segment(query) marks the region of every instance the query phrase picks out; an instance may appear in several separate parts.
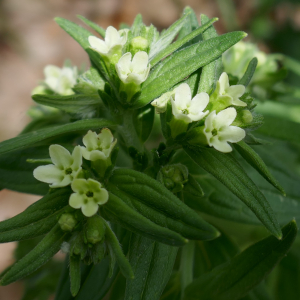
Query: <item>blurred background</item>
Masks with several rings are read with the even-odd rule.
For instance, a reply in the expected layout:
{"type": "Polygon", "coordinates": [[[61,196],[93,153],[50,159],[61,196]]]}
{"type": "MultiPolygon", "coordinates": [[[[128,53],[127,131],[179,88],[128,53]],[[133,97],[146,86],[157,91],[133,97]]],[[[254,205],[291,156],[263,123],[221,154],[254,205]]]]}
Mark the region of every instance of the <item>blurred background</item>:
{"type": "MultiPolygon", "coordinates": [[[[70,59],[74,65],[81,66],[84,62],[87,68],[89,64],[87,56],[80,46],[67,35],[53,20],[56,16],[65,18],[83,25],[75,15],[80,14],[105,28],[110,25],[117,27],[122,21],[131,25],[136,14],[142,13],[145,25],[153,24],[160,30],[169,26],[180,16],[184,7],[188,5],[194,9],[198,17],[203,13],[211,17],[219,17],[220,21],[214,24],[220,34],[237,29],[246,31],[250,35],[247,39],[257,43],[262,50],[272,53],[283,53],[293,58],[300,60],[300,5],[299,0],[153,0],[31,0],[0,0],[0,141],[16,136],[29,121],[26,111],[33,103],[30,96],[33,89],[43,78],[43,69],[46,64],[53,64],[61,67],[66,58],[70,59]]],[[[4,190],[0,192],[0,221],[13,216],[22,211],[38,197],[21,194],[4,190]]],[[[13,300],[22,299],[22,282],[5,287],[0,287],[0,299],[13,300]]],[[[15,245],[11,243],[0,246],[0,272],[13,262],[12,253],[15,245]]],[[[294,85],[300,86],[299,77],[290,74],[287,80],[294,85]]]]}

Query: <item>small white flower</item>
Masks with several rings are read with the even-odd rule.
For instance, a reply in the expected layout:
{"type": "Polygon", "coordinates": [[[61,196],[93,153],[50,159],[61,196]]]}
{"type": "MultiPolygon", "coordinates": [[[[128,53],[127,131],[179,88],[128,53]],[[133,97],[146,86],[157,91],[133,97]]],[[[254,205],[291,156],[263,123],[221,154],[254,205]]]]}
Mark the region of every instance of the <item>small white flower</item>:
{"type": "Polygon", "coordinates": [[[189,86],[187,83],[183,83],[174,90],[174,94],[171,99],[172,109],[173,114],[176,119],[185,121],[186,123],[190,123],[194,121],[198,121],[205,117],[210,111],[203,112],[209,102],[209,95],[203,92],[197,95],[192,99],[191,91],[189,86]]]}
{"type": "Polygon", "coordinates": [[[105,204],[108,200],[109,196],[107,190],[101,186],[101,185],[98,181],[91,179],[76,179],[72,182],[71,186],[72,190],[76,193],[71,194],[69,201],[69,205],[74,208],[77,209],[81,208],[82,212],[85,216],[90,217],[94,215],[98,210],[100,205],[105,204]]]}
{"type": "Polygon", "coordinates": [[[90,130],[88,132],[83,138],[83,143],[85,147],[81,146],[81,150],[83,157],[87,160],[93,161],[100,160],[105,160],[109,158],[112,150],[115,145],[117,141],[113,136],[111,132],[108,128],[103,128],[99,134],[90,130]]]}
{"type": "Polygon", "coordinates": [[[88,40],[90,44],[91,48],[103,55],[106,56],[110,56],[114,52],[118,52],[123,46],[126,43],[127,39],[128,30],[122,30],[118,31],[118,30],[111,26],[109,26],[106,31],[105,37],[104,41],[94,36],[89,36],[88,40]]]}
{"type": "Polygon", "coordinates": [[[232,151],[232,147],[227,142],[236,143],[242,140],[245,136],[245,131],[237,126],[230,126],[236,118],[237,114],[236,110],[232,107],[224,110],[218,113],[217,115],[215,111],[210,113],[207,117],[205,121],[204,133],[207,139],[208,144],[213,147],[217,150],[224,153],[232,151]]]}
{"type": "Polygon", "coordinates": [[[78,174],[81,170],[82,160],[82,156],[80,146],[76,146],[73,151],[71,156],[69,151],[63,147],[59,145],[51,145],[49,148],[49,153],[53,164],[38,167],[34,170],[33,174],[36,179],[43,182],[50,184],[50,187],[55,188],[63,187],[68,185],[76,178],[78,174]]]}
{"type": "Polygon", "coordinates": [[[143,51],[138,51],[134,56],[132,60],[132,54],[129,52],[126,53],[121,57],[116,65],[116,70],[121,81],[126,84],[133,83],[139,85],[147,79],[150,69],[150,65],[148,62],[148,54],[143,51]]]}
{"type": "Polygon", "coordinates": [[[224,72],[223,72],[220,77],[218,82],[217,83],[217,87],[216,91],[218,91],[218,97],[219,99],[223,97],[224,99],[225,97],[230,100],[229,101],[230,105],[243,106],[247,106],[247,104],[239,99],[245,92],[245,86],[243,85],[234,85],[230,86],[229,84],[229,80],[228,75],[224,72]]]}
{"type": "Polygon", "coordinates": [[[45,84],[53,91],[58,94],[63,95],[69,95],[74,94],[72,88],[76,83],[78,74],[77,69],[76,67],[70,68],[72,67],[66,67],[60,68],[56,66],[52,65],[47,65],[44,70],[45,78],[45,84]]]}
{"type": "Polygon", "coordinates": [[[158,98],[153,101],[152,101],[151,105],[155,107],[155,111],[157,114],[164,113],[166,111],[168,102],[170,101],[171,97],[174,93],[174,91],[170,92],[167,92],[162,95],[158,98]]]}

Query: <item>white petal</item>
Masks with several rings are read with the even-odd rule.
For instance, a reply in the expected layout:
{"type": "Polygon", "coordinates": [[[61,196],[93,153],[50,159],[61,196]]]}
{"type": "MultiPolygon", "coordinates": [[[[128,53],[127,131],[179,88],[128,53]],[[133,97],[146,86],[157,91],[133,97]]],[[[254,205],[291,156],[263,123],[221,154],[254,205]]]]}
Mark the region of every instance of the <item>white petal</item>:
{"type": "Polygon", "coordinates": [[[59,187],[63,187],[69,185],[72,181],[73,178],[72,175],[65,175],[62,181],[58,183],[54,183],[51,185],[49,186],[55,188],[59,187]]]}
{"type": "Polygon", "coordinates": [[[207,117],[205,120],[205,128],[204,132],[206,133],[210,132],[214,129],[214,125],[213,123],[216,116],[216,111],[212,111],[207,117]]]}
{"type": "Polygon", "coordinates": [[[221,152],[226,153],[230,152],[232,151],[232,147],[225,141],[221,141],[216,138],[213,142],[212,145],[215,149],[221,152]]]}
{"type": "Polygon", "coordinates": [[[89,160],[91,161],[102,160],[106,160],[107,158],[107,157],[102,151],[98,150],[94,150],[90,152],[89,160]]]}
{"type": "Polygon", "coordinates": [[[227,73],[223,72],[220,77],[219,79],[220,87],[220,94],[223,94],[229,87],[229,79],[227,73]]]}
{"type": "Polygon", "coordinates": [[[98,143],[97,145],[98,137],[97,133],[90,130],[89,130],[87,134],[83,137],[83,143],[86,147],[88,151],[90,151],[98,148],[98,143]]]}
{"type": "Polygon", "coordinates": [[[132,72],[135,73],[139,74],[140,73],[145,73],[147,72],[148,60],[148,54],[144,51],[138,51],[134,56],[132,60],[132,72]]]}
{"type": "Polygon", "coordinates": [[[81,167],[82,163],[82,155],[80,146],[76,146],[73,151],[72,155],[73,159],[73,163],[72,166],[71,166],[74,171],[78,170],[81,167]]]}
{"type": "Polygon", "coordinates": [[[209,102],[209,95],[206,93],[203,92],[198,94],[192,99],[191,104],[189,110],[190,112],[194,111],[192,112],[198,113],[200,110],[201,112],[205,109],[209,102]]]}
{"type": "Polygon", "coordinates": [[[224,128],[225,129],[219,131],[218,135],[221,141],[223,140],[228,141],[234,143],[236,143],[242,140],[245,136],[245,132],[243,129],[236,126],[231,126],[224,128]]]}
{"type": "Polygon", "coordinates": [[[167,105],[169,101],[171,96],[174,93],[170,92],[166,92],[168,93],[165,93],[161,96],[153,101],[151,104],[151,105],[155,107],[155,109],[156,113],[162,113],[166,111],[167,105]]]}
{"type": "Polygon", "coordinates": [[[104,204],[108,201],[109,195],[106,189],[102,188],[99,192],[94,193],[94,198],[97,202],[99,205],[103,205],[104,204]]]}
{"type": "Polygon", "coordinates": [[[59,168],[67,168],[71,166],[73,162],[73,159],[69,151],[60,145],[58,145],[54,144],[49,147],[49,151],[50,157],[54,164],[55,165],[59,168]]]}
{"type": "Polygon", "coordinates": [[[109,26],[106,31],[105,36],[105,42],[110,50],[114,45],[120,44],[121,41],[119,32],[113,27],[111,26],[109,26]]]}
{"type": "Polygon", "coordinates": [[[237,113],[235,109],[231,107],[219,112],[216,116],[214,120],[214,126],[217,130],[218,129],[224,126],[229,126],[235,120],[237,113]]]}
{"type": "Polygon", "coordinates": [[[82,212],[85,216],[90,217],[94,215],[98,211],[99,207],[97,203],[96,203],[92,200],[90,201],[89,201],[81,207],[82,212]]]}
{"type": "Polygon", "coordinates": [[[145,81],[145,77],[139,74],[133,73],[129,73],[126,79],[124,80],[126,81],[123,80],[124,83],[135,83],[136,85],[140,85],[141,83],[145,81]]]}
{"type": "Polygon", "coordinates": [[[57,90],[59,83],[59,79],[55,77],[47,77],[45,80],[46,85],[52,90],[55,92],[59,92],[57,90]]]}
{"type": "Polygon", "coordinates": [[[74,192],[81,193],[85,193],[89,191],[89,185],[87,181],[88,180],[83,179],[79,178],[81,179],[74,179],[72,182],[71,187],[74,192]]]}
{"type": "Polygon", "coordinates": [[[89,36],[88,40],[91,47],[92,48],[102,54],[107,54],[109,50],[109,49],[105,42],[102,40],[94,36],[89,36]]]}
{"type": "Polygon", "coordinates": [[[87,182],[89,186],[89,190],[93,192],[98,192],[100,191],[102,186],[101,183],[93,179],[89,178],[87,181],[87,182]]]}
{"type": "Polygon", "coordinates": [[[232,85],[234,86],[230,86],[227,90],[227,94],[228,94],[234,98],[238,98],[242,96],[244,94],[245,90],[245,86],[243,85],[232,85]]]}
{"type": "Polygon", "coordinates": [[[84,200],[86,198],[82,195],[78,193],[75,193],[71,194],[71,195],[69,199],[69,205],[74,208],[76,209],[81,208],[84,204],[84,200]]]}
{"type": "Polygon", "coordinates": [[[182,110],[187,108],[191,101],[191,91],[189,85],[186,83],[184,83],[180,85],[175,89],[175,102],[177,107],[182,110]]]}
{"type": "Polygon", "coordinates": [[[91,152],[86,149],[87,148],[82,146],[80,147],[82,155],[86,160],[90,160],[90,156],[91,152]]]}
{"type": "Polygon", "coordinates": [[[37,167],[34,171],[33,174],[34,177],[38,180],[46,183],[53,184],[57,184],[61,182],[64,178],[64,171],[59,169],[59,168],[51,164],[50,165],[42,166],[37,167]]]}
{"type": "Polygon", "coordinates": [[[130,52],[127,52],[121,57],[116,65],[116,70],[120,79],[123,81],[126,80],[128,74],[131,73],[130,67],[131,65],[131,58],[132,56],[130,52]]]}
{"type": "Polygon", "coordinates": [[[118,31],[121,39],[121,44],[122,46],[126,43],[128,36],[129,29],[125,28],[127,29],[122,29],[118,31]]]}
{"type": "Polygon", "coordinates": [[[44,69],[44,73],[46,80],[48,77],[52,77],[57,78],[59,77],[61,73],[61,69],[59,67],[52,65],[47,65],[44,69]]]}
{"type": "Polygon", "coordinates": [[[201,111],[197,112],[199,113],[189,113],[187,116],[193,121],[198,121],[204,118],[209,112],[209,111],[204,112],[204,113],[201,111]]]}

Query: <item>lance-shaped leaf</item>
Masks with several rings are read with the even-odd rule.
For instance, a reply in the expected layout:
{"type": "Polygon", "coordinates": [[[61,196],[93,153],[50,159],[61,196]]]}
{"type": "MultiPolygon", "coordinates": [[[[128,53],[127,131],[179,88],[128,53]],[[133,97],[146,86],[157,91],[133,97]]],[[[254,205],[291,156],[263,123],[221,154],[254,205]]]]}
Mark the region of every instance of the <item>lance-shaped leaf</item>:
{"type": "Polygon", "coordinates": [[[192,45],[181,50],[175,53],[162,62],[162,66],[158,66],[157,70],[150,74],[148,78],[143,85],[140,97],[134,102],[133,107],[136,108],[142,107],[151,101],[157,98],[163,93],[169,90],[177,83],[181,81],[186,77],[201,67],[204,66],[218,58],[221,54],[246,36],[245,32],[232,32],[221,36],[204,41],[198,44],[192,45]]]}
{"type": "Polygon", "coordinates": [[[173,41],[175,37],[186,21],[186,19],[189,15],[189,13],[185,14],[178,20],[174,23],[165,31],[164,31],[156,42],[156,43],[152,45],[150,51],[149,56],[149,60],[150,60],[167,47],[173,41]]]}
{"type": "MultiPolygon", "coordinates": [[[[176,40],[180,40],[184,38],[190,33],[199,27],[199,25],[197,17],[194,11],[191,7],[188,6],[184,8],[183,14],[189,14],[186,21],[179,32],[176,40]]],[[[198,37],[189,42],[188,44],[198,42],[202,40],[201,36],[198,36],[198,37]]]]}
{"type": "Polygon", "coordinates": [[[186,288],[184,300],[196,300],[200,299],[207,300],[237,300],[244,296],[253,288],[258,285],[282,258],[286,255],[294,241],[297,234],[297,226],[294,220],[282,228],[283,236],[282,240],[278,240],[272,236],[265,239],[251,246],[243,252],[230,261],[219,266],[197,279],[186,288]]]}
{"type": "Polygon", "coordinates": [[[41,199],[29,206],[26,210],[12,218],[0,222],[0,233],[9,231],[14,229],[18,229],[31,224],[47,217],[53,213],[57,212],[64,208],[68,204],[68,200],[71,193],[72,192],[70,188],[61,188],[63,189],[58,189],[51,193],[46,195],[41,199]]]}
{"type": "MultiPolygon", "coordinates": [[[[210,63],[202,68],[202,70],[198,89],[198,93],[204,92],[209,93],[210,93],[214,86],[214,85],[219,78],[222,68],[222,58],[220,55],[220,57],[210,63]]],[[[202,35],[204,40],[208,40],[212,38],[218,37],[218,35],[214,27],[215,26],[212,26],[206,30],[202,35]]],[[[209,19],[206,15],[202,14],[201,13],[200,19],[201,17],[201,24],[206,24],[209,20],[209,19]]]]}
{"type": "Polygon", "coordinates": [[[157,54],[152,60],[150,59],[151,68],[152,67],[156,64],[162,59],[175,51],[185,44],[199,35],[209,28],[214,22],[218,21],[218,18],[214,18],[210,20],[209,20],[204,24],[200,27],[194,30],[181,39],[176,41],[175,42],[171,44],[162,51],[157,54]]]}
{"type": "Polygon", "coordinates": [[[244,85],[246,87],[248,86],[255,72],[257,65],[258,61],[256,57],[255,56],[249,63],[246,71],[242,78],[239,80],[237,84],[240,85],[244,85]]]}
{"type": "Polygon", "coordinates": [[[76,113],[84,115],[95,112],[102,102],[98,94],[76,94],[64,96],[58,95],[42,95],[36,94],[31,97],[37,103],[47,106],[54,107],[60,109],[69,113],[76,113]]]}
{"type": "MultiPolygon", "coordinates": [[[[202,231],[202,239],[214,239],[220,234],[214,227],[205,221],[195,212],[182,202],[173,194],[160,183],[147,175],[130,169],[116,169],[110,179],[110,182],[114,184],[119,190],[128,194],[130,198],[133,197],[150,208],[159,212],[186,225],[189,225],[202,231]]],[[[152,212],[148,213],[150,217],[152,212]]],[[[153,215],[155,219],[155,214],[153,214],[153,215]]]]}
{"type": "Polygon", "coordinates": [[[106,33],[105,29],[104,29],[100,26],[93,22],[80,15],[77,15],[78,18],[83,21],[83,22],[94,30],[104,38],[105,38],[105,33],[106,33]]]}
{"type": "Polygon", "coordinates": [[[279,225],[274,213],[267,200],[254,183],[248,176],[231,154],[226,154],[218,152],[217,150],[205,148],[193,148],[185,147],[186,153],[203,169],[210,173],[226,186],[229,190],[242,200],[255,214],[258,218],[272,234],[281,239],[281,233],[279,225]]]}
{"type": "Polygon", "coordinates": [[[73,256],[69,258],[69,266],[70,284],[70,290],[73,297],[75,297],[78,293],[80,288],[81,278],[80,261],[80,256],[73,256]]]}
{"type": "Polygon", "coordinates": [[[1,277],[0,285],[7,285],[20,279],[30,274],[43,265],[49,260],[58,252],[66,234],[61,230],[58,224],[53,227],[53,228],[40,242],[37,246],[26,255],[18,261],[7,271],[1,277]]]}
{"type": "Polygon", "coordinates": [[[37,159],[42,159],[49,156],[49,147],[41,147],[35,147],[11,152],[6,154],[0,155],[0,189],[9,189],[14,191],[27,193],[39,195],[45,195],[49,190],[49,185],[45,183],[36,180],[33,176],[33,170],[37,167],[43,163],[28,163],[27,160],[28,158],[37,159]]]}
{"type": "Polygon", "coordinates": [[[63,125],[46,128],[19,135],[17,137],[4,141],[0,143],[0,154],[9,152],[14,150],[19,149],[25,148],[52,137],[70,133],[75,132],[85,131],[92,130],[97,130],[106,127],[113,129],[115,127],[115,123],[109,120],[101,119],[86,119],[63,125]]]}
{"type": "Polygon", "coordinates": [[[285,191],[284,190],[269,170],[268,168],[260,156],[248,145],[243,141],[239,141],[241,142],[234,144],[234,146],[245,160],[254,168],[269,182],[284,195],[285,195],[285,191]]]}
{"type": "Polygon", "coordinates": [[[118,223],[127,229],[131,231],[156,240],[163,243],[176,246],[181,246],[189,242],[179,234],[167,228],[159,226],[148,219],[139,213],[127,204],[114,194],[110,192],[109,195],[109,201],[105,204],[103,208],[104,212],[108,219],[114,221],[118,223]]]}
{"type": "Polygon", "coordinates": [[[159,300],[162,293],[171,275],[177,254],[178,248],[162,244],[139,235],[135,235],[131,242],[129,256],[129,260],[134,272],[135,276],[134,280],[127,281],[126,286],[125,296],[124,300],[159,300]]]}
{"type": "Polygon", "coordinates": [[[152,208],[152,207],[145,204],[135,197],[131,196],[124,192],[109,184],[109,190],[116,195],[126,203],[136,210],[142,215],[153,222],[161,226],[169,229],[178,233],[184,237],[190,239],[201,240],[212,239],[211,234],[208,234],[202,230],[198,228],[185,223],[179,220],[174,219],[170,216],[163,212],[152,208]]]}

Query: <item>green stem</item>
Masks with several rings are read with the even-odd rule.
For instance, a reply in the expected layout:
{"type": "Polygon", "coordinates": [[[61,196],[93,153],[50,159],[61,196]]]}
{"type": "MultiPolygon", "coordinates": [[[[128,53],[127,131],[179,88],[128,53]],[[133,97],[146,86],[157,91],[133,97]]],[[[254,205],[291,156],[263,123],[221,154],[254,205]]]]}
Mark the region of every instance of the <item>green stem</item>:
{"type": "Polygon", "coordinates": [[[183,299],[184,293],[185,288],[193,281],[193,275],[194,259],[194,255],[195,245],[194,241],[189,241],[189,243],[183,247],[182,246],[181,259],[180,265],[181,283],[181,299],[183,299]]]}

